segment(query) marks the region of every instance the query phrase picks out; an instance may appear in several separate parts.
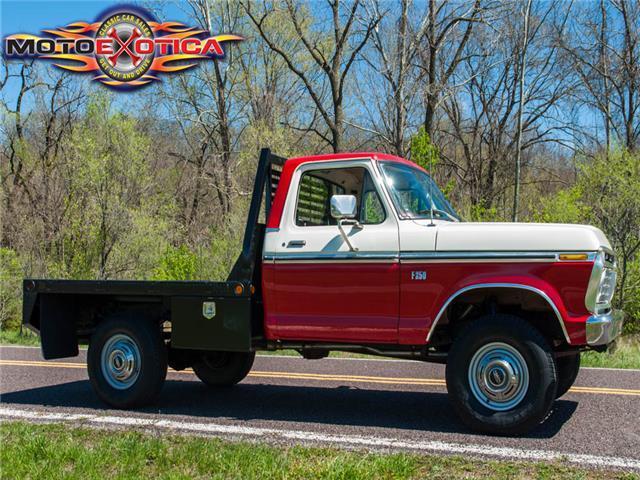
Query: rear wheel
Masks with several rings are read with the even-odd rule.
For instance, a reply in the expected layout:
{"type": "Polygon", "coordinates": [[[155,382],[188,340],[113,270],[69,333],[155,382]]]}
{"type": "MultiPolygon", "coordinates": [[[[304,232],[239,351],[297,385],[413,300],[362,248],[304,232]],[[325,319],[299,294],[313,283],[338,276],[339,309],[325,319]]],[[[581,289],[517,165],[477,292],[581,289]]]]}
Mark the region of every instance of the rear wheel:
{"type": "Polygon", "coordinates": [[[218,387],[231,386],[240,382],[247,376],[252,367],[255,357],[255,352],[208,352],[202,354],[199,360],[192,366],[195,373],[201,381],[210,386],[218,387]]]}
{"type": "Polygon", "coordinates": [[[580,364],[580,353],[575,353],[575,354],[559,357],[556,360],[556,364],[558,379],[558,384],[556,398],[559,398],[565,394],[571,387],[574,383],[579,372],[580,364]]]}
{"type": "Polygon", "coordinates": [[[117,408],[131,408],[152,403],[158,396],[165,380],[167,371],[167,352],[158,327],[150,322],[144,321],[113,319],[101,323],[91,337],[87,357],[88,372],[91,383],[98,396],[106,403],[117,408]]]}
{"type": "Polygon", "coordinates": [[[446,370],[447,387],[453,406],[464,423],[474,430],[497,434],[521,434],[538,425],[548,414],[555,398],[557,382],[555,364],[550,347],[542,335],[528,323],[518,317],[507,315],[493,315],[478,319],[464,329],[456,339],[449,353],[446,370]]]}

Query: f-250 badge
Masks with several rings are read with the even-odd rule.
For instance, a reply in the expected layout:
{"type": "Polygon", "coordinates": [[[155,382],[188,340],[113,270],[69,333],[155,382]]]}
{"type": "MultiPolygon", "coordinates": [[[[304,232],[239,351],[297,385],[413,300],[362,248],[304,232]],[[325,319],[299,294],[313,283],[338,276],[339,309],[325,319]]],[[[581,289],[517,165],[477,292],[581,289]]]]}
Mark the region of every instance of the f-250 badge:
{"type": "Polygon", "coordinates": [[[427,276],[426,271],[412,271],[411,274],[411,280],[423,281],[427,279],[427,276]]]}

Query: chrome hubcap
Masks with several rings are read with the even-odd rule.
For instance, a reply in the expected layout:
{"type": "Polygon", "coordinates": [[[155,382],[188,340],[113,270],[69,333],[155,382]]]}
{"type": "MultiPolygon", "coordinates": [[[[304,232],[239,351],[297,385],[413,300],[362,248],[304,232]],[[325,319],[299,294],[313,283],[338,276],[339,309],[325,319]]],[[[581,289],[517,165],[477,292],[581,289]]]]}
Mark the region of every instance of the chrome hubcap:
{"type": "Polygon", "coordinates": [[[101,367],[103,375],[108,384],[112,387],[119,390],[123,390],[128,388],[136,382],[140,372],[140,354],[139,349],[135,341],[127,335],[123,334],[117,334],[110,338],[105,344],[102,349],[101,356],[101,367]]]}
{"type": "Polygon", "coordinates": [[[529,384],[529,372],[525,361],[521,354],[511,345],[500,342],[495,342],[486,345],[479,349],[473,356],[470,363],[468,373],[468,380],[473,395],[483,406],[495,411],[505,411],[516,407],[523,399],[527,392],[529,384]]]}

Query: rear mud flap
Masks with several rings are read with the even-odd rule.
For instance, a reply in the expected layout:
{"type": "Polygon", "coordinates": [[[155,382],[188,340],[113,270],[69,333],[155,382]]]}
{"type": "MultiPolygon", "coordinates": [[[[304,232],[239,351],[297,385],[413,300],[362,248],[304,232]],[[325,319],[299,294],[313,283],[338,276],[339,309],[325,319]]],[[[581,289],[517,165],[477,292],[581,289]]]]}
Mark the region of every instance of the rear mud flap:
{"type": "Polygon", "coordinates": [[[79,354],[78,343],[75,324],[75,307],[73,295],[57,295],[39,294],[40,332],[43,358],[48,359],[53,359],[77,356],[79,354]]]}

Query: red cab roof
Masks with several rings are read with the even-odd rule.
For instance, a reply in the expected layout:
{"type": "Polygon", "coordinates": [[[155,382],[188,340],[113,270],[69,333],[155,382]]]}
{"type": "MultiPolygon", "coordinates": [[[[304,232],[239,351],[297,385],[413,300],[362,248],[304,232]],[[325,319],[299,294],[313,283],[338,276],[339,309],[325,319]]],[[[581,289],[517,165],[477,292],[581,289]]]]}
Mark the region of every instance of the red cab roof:
{"type": "Polygon", "coordinates": [[[404,163],[416,166],[418,165],[405,159],[394,155],[377,152],[347,152],[343,153],[339,153],[323,154],[299,157],[288,158],[287,163],[291,162],[297,166],[303,163],[309,162],[354,159],[371,159],[375,161],[395,161],[400,163],[404,163]]]}

